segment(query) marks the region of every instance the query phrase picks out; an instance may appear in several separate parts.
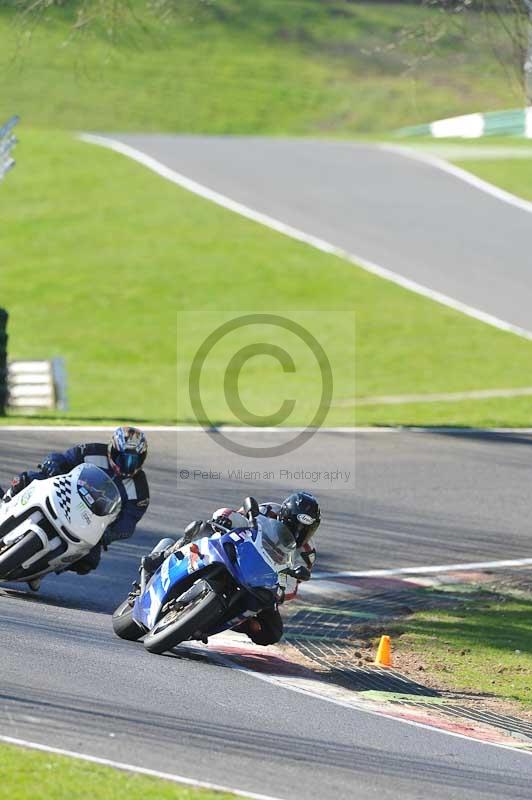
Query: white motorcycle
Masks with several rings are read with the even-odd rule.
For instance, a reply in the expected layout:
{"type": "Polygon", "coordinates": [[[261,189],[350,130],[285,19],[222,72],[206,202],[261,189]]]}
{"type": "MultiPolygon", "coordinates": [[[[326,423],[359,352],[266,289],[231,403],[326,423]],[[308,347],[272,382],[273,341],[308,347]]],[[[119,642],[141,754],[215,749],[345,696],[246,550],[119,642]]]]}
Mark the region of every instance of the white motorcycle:
{"type": "Polygon", "coordinates": [[[87,554],[101,539],[106,528],[117,518],[121,508],[121,498],[117,487],[108,475],[101,469],[91,464],[83,464],[76,467],[67,474],[42,480],[35,480],[27,487],[8,501],[0,502],[0,580],[26,582],[34,589],[38,588],[38,579],[51,572],[61,573],[87,554]]]}

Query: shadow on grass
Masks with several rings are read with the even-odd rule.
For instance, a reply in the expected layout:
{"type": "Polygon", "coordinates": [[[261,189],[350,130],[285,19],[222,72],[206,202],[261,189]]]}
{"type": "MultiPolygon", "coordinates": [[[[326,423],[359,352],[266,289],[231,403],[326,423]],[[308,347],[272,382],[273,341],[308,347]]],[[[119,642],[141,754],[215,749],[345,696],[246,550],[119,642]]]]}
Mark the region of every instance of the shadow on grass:
{"type": "Polygon", "coordinates": [[[458,648],[473,647],[480,644],[484,648],[510,652],[517,650],[527,654],[532,654],[532,598],[511,596],[493,592],[483,592],[449,608],[432,610],[428,618],[424,615],[399,622],[396,629],[400,633],[409,633],[436,638],[458,648]]]}

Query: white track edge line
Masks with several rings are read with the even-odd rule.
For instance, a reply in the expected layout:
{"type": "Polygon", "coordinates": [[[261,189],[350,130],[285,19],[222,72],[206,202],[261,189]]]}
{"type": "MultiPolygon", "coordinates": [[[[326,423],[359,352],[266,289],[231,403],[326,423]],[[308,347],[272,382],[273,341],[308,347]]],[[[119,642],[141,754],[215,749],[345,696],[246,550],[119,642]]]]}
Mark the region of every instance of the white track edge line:
{"type": "Polygon", "coordinates": [[[58,755],[65,756],[103,766],[111,767],[118,770],[130,772],[194,787],[227,793],[253,800],[281,800],[273,796],[239,790],[174,774],[137,766],[104,758],[46,745],[0,734],[0,742],[58,755]]]}
{"type": "Polygon", "coordinates": [[[443,574],[453,572],[476,570],[489,570],[515,567],[532,566],[532,558],[524,558],[522,559],[511,559],[505,560],[450,564],[442,565],[397,568],[368,570],[362,571],[346,571],[336,572],[314,571],[313,580],[332,580],[343,578],[390,577],[404,575],[418,575],[443,574]]]}
{"type": "MultiPolygon", "coordinates": [[[[418,161],[423,162],[435,168],[445,172],[459,179],[477,189],[499,200],[528,213],[532,213],[532,202],[525,200],[482,179],[462,168],[438,156],[413,149],[405,146],[389,144],[380,144],[379,149],[397,154],[418,161]]],[[[464,158],[459,160],[468,160],[464,158]]]]}
{"type": "Polygon", "coordinates": [[[166,179],[200,196],[240,215],[324,252],[346,260],[366,271],[466,315],[504,331],[511,333],[532,341],[532,332],[496,317],[422,285],[358,255],[349,252],[313,235],[304,232],[263,213],[242,204],[171,169],[147,154],[117,140],[102,136],[84,133],[77,136],[84,143],[100,145],[131,158],[166,179]]]}
{"type": "Polygon", "coordinates": [[[378,717],[395,722],[404,724],[461,739],[471,743],[490,746],[526,755],[530,758],[531,753],[518,747],[484,740],[428,724],[391,715],[381,711],[368,708],[361,705],[354,705],[342,700],[317,693],[310,689],[288,685],[280,682],[278,678],[254,671],[235,662],[229,657],[213,653],[209,657],[229,667],[243,672],[255,678],[289,691],[292,691],[345,708],[378,717]]]}
{"type": "Polygon", "coordinates": [[[464,400],[480,400],[500,398],[504,399],[532,396],[532,386],[510,389],[485,389],[456,392],[443,392],[423,394],[391,395],[355,397],[337,401],[333,405],[337,408],[347,408],[380,405],[402,405],[458,402],[464,400]]]}

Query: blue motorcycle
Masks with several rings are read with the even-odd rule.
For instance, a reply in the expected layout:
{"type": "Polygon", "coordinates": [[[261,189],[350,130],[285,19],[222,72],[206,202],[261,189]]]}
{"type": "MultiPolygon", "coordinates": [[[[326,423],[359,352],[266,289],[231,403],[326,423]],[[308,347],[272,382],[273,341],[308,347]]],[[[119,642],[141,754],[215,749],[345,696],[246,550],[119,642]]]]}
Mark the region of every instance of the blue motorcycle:
{"type": "Polygon", "coordinates": [[[204,537],[184,546],[167,557],[147,582],[142,569],[140,585],[113,613],[113,627],[116,635],[133,642],[144,636],[144,646],[149,652],[160,654],[189,639],[207,641],[208,637],[241,624],[246,618],[274,605],[279,598],[281,574],[297,575],[297,568],[293,569],[296,543],[293,535],[283,523],[259,514],[258,506],[254,498],[246,498],[244,509],[251,526],[228,531],[222,528],[209,537],[204,537]]]}

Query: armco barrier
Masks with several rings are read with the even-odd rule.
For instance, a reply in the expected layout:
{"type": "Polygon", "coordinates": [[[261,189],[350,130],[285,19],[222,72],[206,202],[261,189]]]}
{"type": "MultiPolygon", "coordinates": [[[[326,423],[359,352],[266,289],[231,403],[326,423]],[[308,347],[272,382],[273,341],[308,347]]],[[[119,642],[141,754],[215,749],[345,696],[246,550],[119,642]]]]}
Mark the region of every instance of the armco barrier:
{"type": "Polygon", "coordinates": [[[13,411],[20,411],[46,409],[58,409],[62,411],[68,410],[67,391],[67,382],[65,362],[63,358],[56,358],[46,361],[28,360],[7,362],[7,348],[8,336],[7,332],[8,314],[6,310],[0,308],[0,416],[4,416],[7,408],[13,411]]]}
{"type": "Polygon", "coordinates": [[[446,119],[438,120],[428,124],[403,128],[395,133],[399,136],[431,136],[437,138],[478,138],[486,136],[517,136],[532,139],[532,107],[529,108],[492,112],[470,114],[446,119]]]}
{"type": "Polygon", "coordinates": [[[4,309],[0,309],[0,415],[4,415],[7,401],[8,384],[7,371],[7,328],[8,314],[4,309]]]}

